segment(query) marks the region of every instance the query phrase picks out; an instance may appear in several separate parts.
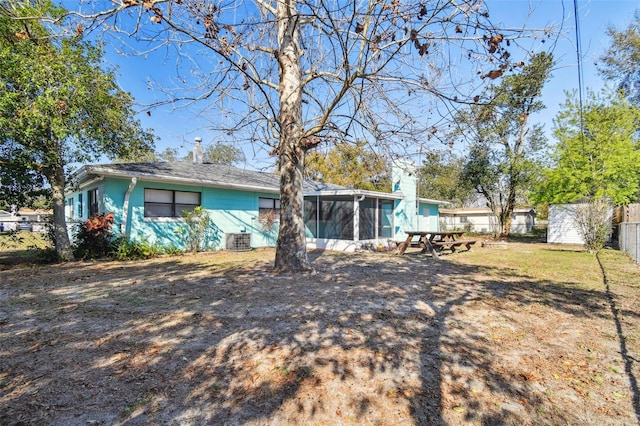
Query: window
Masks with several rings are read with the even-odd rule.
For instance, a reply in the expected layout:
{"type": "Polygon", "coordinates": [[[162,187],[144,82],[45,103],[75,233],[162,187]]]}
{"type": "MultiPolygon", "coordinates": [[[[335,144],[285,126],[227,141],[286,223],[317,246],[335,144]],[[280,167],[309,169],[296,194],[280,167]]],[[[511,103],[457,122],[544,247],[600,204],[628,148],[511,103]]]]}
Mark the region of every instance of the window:
{"type": "Polygon", "coordinates": [[[459,222],[462,223],[466,223],[468,222],[468,218],[465,216],[460,216],[459,218],[459,222]]]}
{"type": "Polygon", "coordinates": [[[82,218],[83,214],[83,195],[84,194],[80,193],[78,195],[78,217],[81,218],[82,218]]]}
{"type": "Polygon", "coordinates": [[[318,230],[317,237],[320,238],[354,240],[354,202],[353,197],[325,197],[320,200],[318,207],[318,230]]]}
{"type": "Polygon", "coordinates": [[[265,198],[259,198],[259,220],[266,220],[269,215],[276,218],[279,217],[280,201],[279,199],[265,198]]]}
{"type": "Polygon", "coordinates": [[[371,239],[375,238],[375,232],[376,204],[376,200],[372,198],[366,198],[359,202],[359,239],[362,240],[371,239]]]}
{"type": "Polygon", "coordinates": [[[201,194],[197,192],[175,191],[169,190],[145,189],[144,196],[144,217],[182,217],[182,213],[186,211],[191,211],[196,207],[200,206],[201,194]]]}
{"type": "Polygon", "coordinates": [[[379,200],[379,204],[378,235],[379,238],[392,238],[393,234],[393,217],[394,201],[390,200],[379,200]]]}
{"type": "Polygon", "coordinates": [[[88,217],[92,217],[97,214],[98,214],[98,190],[99,189],[95,188],[88,191],[88,217]]]}
{"type": "Polygon", "coordinates": [[[73,197],[69,198],[68,198],[66,203],[67,207],[66,212],[68,218],[70,219],[74,219],[74,201],[73,197]]]}

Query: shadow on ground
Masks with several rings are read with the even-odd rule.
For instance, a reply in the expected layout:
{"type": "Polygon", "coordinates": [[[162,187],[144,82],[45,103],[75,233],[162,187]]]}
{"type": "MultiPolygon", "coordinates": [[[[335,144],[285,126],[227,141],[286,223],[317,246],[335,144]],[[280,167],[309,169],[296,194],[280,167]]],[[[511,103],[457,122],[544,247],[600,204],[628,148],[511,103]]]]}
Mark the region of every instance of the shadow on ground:
{"type": "Polygon", "coordinates": [[[611,324],[611,312],[606,291],[586,291],[564,283],[502,276],[499,269],[465,265],[452,256],[439,260],[411,253],[407,255],[313,253],[316,275],[271,275],[272,253],[268,252],[261,260],[243,259],[244,254],[167,258],[144,262],[77,263],[3,271],[0,289],[1,385],[0,424],[338,424],[587,424],[601,419],[603,425],[633,419],[633,414],[598,400],[599,383],[610,379],[605,371],[590,384],[596,362],[584,369],[580,363],[592,353],[602,357],[602,364],[611,363],[608,344],[577,332],[601,324],[611,324]]]}

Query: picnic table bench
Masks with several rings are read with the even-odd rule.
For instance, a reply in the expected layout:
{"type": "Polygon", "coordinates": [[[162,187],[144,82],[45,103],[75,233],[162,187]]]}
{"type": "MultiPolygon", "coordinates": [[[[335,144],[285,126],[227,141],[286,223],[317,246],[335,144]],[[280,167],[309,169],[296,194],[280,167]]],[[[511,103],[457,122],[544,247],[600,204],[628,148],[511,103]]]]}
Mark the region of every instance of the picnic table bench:
{"type": "Polygon", "coordinates": [[[476,240],[458,240],[454,241],[434,241],[431,243],[434,249],[443,248],[441,249],[449,248],[452,252],[456,252],[456,247],[465,246],[467,251],[471,250],[471,246],[477,242],[476,240]]]}
{"type": "Polygon", "coordinates": [[[404,231],[407,236],[405,241],[399,243],[397,253],[402,256],[408,247],[422,247],[421,253],[429,252],[432,256],[437,258],[439,253],[448,248],[454,254],[457,248],[462,246],[466,247],[467,251],[471,250],[471,246],[478,242],[475,240],[463,239],[464,231],[404,231]],[[414,240],[417,235],[418,239],[414,240]]]}

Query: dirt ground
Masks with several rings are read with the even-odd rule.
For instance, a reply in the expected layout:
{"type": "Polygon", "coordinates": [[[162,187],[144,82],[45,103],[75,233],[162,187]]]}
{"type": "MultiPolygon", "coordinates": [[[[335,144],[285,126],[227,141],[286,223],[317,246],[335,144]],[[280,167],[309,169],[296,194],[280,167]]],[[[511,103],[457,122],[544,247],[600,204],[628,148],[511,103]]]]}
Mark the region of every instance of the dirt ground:
{"type": "MultiPolygon", "coordinates": [[[[274,276],[270,270],[275,252],[219,253],[126,262],[77,262],[48,266],[10,265],[0,272],[0,425],[154,425],[345,425],[635,425],[640,420],[639,364],[640,268],[617,254],[577,254],[576,268],[566,271],[566,278],[540,278],[537,273],[508,265],[483,266],[483,256],[495,258],[506,252],[482,248],[437,259],[415,253],[399,256],[386,253],[313,253],[315,274],[274,276]],[[596,271],[595,286],[581,286],[579,277],[583,271],[596,271]]],[[[509,252],[534,257],[536,245],[510,244],[509,252]]]]}

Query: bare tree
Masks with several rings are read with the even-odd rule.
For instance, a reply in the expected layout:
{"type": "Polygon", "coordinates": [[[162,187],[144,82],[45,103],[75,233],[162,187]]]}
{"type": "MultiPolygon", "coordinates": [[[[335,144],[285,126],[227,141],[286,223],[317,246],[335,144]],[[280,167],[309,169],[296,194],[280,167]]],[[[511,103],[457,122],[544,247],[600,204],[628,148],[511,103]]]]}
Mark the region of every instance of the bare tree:
{"type": "Polygon", "coordinates": [[[590,197],[575,205],[574,216],[573,218],[578,230],[584,241],[584,247],[590,252],[598,251],[604,246],[611,234],[612,228],[612,210],[611,201],[605,198],[596,198],[590,197]]]}
{"type": "Polygon", "coordinates": [[[188,104],[201,101],[220,118],[211,126],[223,131],[236,142],[244,140],[266,144],[277,160],[281,183],[281,212],[275,267],[278,272],[309,270],[304,229],[302,184],[305,152],[323,142],[370,140],[375,149],[400,152],[433,134],[438,113],[434,102],[472,102],[474,92],[485,79],[498,78],[527,57],[515,58],[513,52],[527,36],[543,34],[543,30],[495,27],[483,0],[380,1],[284,0],[223,1],[219,0],[117,0],[108,7],[99,8],[110,2],[85,2],[69,17],[78,19],[82,32],[94,34],[98,28],[120,36],[121,49],[146,47],[149,51],[163,49],[168,59],[175,58],[176,91],[162,83],[167,93],[166,102],[188,104]]]}

